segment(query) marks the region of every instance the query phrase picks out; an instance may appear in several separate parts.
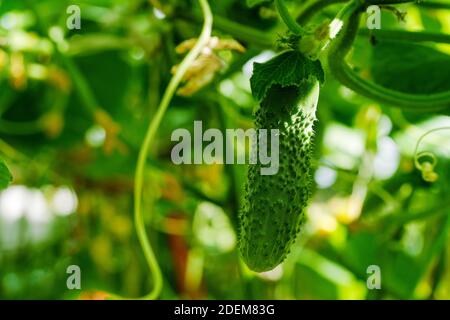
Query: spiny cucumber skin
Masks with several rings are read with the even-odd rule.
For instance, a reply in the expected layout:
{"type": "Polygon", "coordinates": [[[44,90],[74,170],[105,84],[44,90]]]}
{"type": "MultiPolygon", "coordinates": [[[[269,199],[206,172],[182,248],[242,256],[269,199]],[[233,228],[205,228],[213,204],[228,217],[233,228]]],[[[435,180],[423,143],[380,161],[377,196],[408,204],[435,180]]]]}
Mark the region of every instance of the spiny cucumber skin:
{"type": "Polygon", "coordinates": [[[261,164],[249,165],[242,209],[240,213],[240,232],[239,245],[241,254],[244,261],[251,270],[258,272],[263,272],[273,269],[285,259],[300,230],[301,225],[304,219],[304,211],[310,196],[311,173],[310,175],[313,133],[313,126],[316,119],[315,112],[307,112],[307,110],[315,110],[318,96],[306,101],[298,101],[300,92],[300,98],[314,87],[311,83],[306,86],[282,88],[276,85],[270,89],[268,95],[256,113],[255,129],[279,129],[279,172],[274,175],[260,175],[261,164]]]}

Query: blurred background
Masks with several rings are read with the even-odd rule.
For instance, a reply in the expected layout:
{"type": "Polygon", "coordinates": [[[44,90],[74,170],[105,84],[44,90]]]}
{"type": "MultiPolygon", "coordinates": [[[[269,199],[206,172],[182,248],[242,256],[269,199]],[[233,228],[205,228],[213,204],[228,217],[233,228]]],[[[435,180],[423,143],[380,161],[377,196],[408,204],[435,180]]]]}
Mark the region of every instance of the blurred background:
{"type": "MultiPolygon", "coordinates": [[[[278,51],[276,39],[286,31],[270,2],[248,8],[242,0],[210,1],[214,15],[214,36],[228,44],[205,63],[194,84],[178,92],[164,118],[145,170],[144,215],[149,236],[164,277],[163,299],[450,299],[450,165],[450,130],[434,131],[424,137],[418,151],[427,151],[425,165],[415,165],[414,154],[418,139],[431,129],[450,127],[449,112],[412,112],[382,105],[351,92],[328,75],[319,101],[314,164],[314,196],[307,210],[307,223],[285,263],[269,272],[259,274],[249,271],[240,260],[236,245],[237,215],[247,168],[243,165],[174,165],[170,159],[172,130],[179,128],[192,130],[194,119],[211,128],[251,128],[257,103],[252,97],[249,83],[253,62],[269,60],[278,51]],[[381,290],[367,288],[368,266],[377,265],[381,271],[381,290]]],[[[0,193],[0,299],[103,299],[109,291],[136,298],[148,292],[153,285],[133,225],[133,180],[137,157],[145,132],[171,76],[172,68],[183,59],[176,49],[181,42],[199,35],[202,17],[196,0],[80,0],[74,1],[32,0],[1,0],[0,5],[0,155],[14,178],[0,193]],[[69,265],[79,265],[81,272],[81,290],[69,290],[66,285],[69,265]],[[81,10],[80,30],[67,27],[74,11],[66,11],[74,3],[81,10]]],[[[418,93],[450,90],[450,46],[383,41],[362,35],[355,43],[351,63],[362,76],[399,91],[418,93]]],[[[382,28],[426,31],[450,34],[450,11],[406,5],[399,7],[408,14],[402,22],[390,11],[382,12],[382,28]]],[[[333,17],[343,4],[332,5],[314,18],[316,24],[333,17]]],[[[297,13],[303,1],[292,1],[289,7],[297,13]]]]}

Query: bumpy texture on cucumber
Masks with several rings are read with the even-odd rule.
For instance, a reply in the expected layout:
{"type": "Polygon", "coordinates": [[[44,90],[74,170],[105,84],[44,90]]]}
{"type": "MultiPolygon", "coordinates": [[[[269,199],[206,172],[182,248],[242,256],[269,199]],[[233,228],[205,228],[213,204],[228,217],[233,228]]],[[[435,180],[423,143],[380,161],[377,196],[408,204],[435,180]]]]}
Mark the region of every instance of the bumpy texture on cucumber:
{"type": "Polygon", "coordinates": [[[267,89],[256,114],[255,129],[279,129],[279,172],[274,175],[260,175],[261,164],[249,165],[242,209],[240,213],[240,236],[239,245],[241,254],[248,267],[254,271],[261,272],[271,270],[283,261],[287,255],[299,232],[304,216],[304,211],[310,196],[311,172],[310,174],[313,137],[313,126],[316,119],[315,113],[320,89],[319,82],[321,76],[315,76],[310,77],[306,77],[295,85],[282,86],[283,82],[271,85],[267,89]]]}

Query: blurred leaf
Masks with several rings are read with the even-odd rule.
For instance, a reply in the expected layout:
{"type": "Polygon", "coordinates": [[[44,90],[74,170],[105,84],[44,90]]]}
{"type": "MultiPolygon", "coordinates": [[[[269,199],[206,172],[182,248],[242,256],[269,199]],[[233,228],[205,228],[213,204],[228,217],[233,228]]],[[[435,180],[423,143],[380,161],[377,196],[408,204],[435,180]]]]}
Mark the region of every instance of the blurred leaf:
{"type": "Polygon", "coordinates": [[[70,38],[69,49],[69,55],[88,55],[99,52],[103,51],[128,49],[132,47],[133,43],[130,39],[124,37],[108,34],[92,33],[81,36],[75,37],[70,38]]]}
{"type": "Polygon", "coordinates": [[[253,7],[262,3],[267,2],[272,0],[246,0],[248,8],[249,7],[253,7]]]}
{"type": "Polygon", "coordinates": [[[403,42],[389,41],[383,41],[374,46],[372,56],[371,72],[375,82],[385,87],[396,90],[408,93],[423,94],[428,94],[450,90],[450,56],[427,46],[403,42]]]}
{"type": "Polygon", "coordinates": [[[304,248],[299,256],[296,267],[296,278],[301,282],[297,284],[298,290],[302,295],[307,295],[303,298],[340,299],[361,299],[365,293],[365,284],[356,278],[355,275],[337,262],[329,259],[311,250],[304,248]]]}
{"type": "Polygon", "coordinates": [[[3,160],[3,159],[0,158],[0,190],[6,188],[12,180],[12,176],[9,170],[3,160]]]}

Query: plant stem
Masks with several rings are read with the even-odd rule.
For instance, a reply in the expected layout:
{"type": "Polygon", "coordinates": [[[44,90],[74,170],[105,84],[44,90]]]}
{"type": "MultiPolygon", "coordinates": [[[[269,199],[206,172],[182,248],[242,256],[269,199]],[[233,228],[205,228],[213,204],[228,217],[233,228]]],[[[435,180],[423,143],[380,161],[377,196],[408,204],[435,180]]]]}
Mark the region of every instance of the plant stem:
{"type": "Polygon", "coordinates": [[[270,33],[260,31],[251,27],[232,21],[220,16],[214,15],[214,23],[215,27],[224,31],[239,39],[253,43],[263,47],[269,47],[273,46],[273,38],[270,33]]]}
{"type": "Polygon", "coordinates": [[[36,134],[42,132],[42,127],[40,123],[39,119],[35,120],[25,121],[13,121],[2,119],[0,119],[0,132],[11,135],[31,135],[36,134]]]}
{"type": "Polygon", "coordinates": [[[300,26],[290,14],[284,2],[284,0],[275,0],[275,5],[280,16],[290,31],[295,34],[300,35],[304,34],[305,33],[304,29],[300,26]]]}
{"type": "Polygon", "coordinates": [[[418,3],[419,6],[429,9],[445,9],[450,10],[450,3],[441,1],[426,1],[418,3]]]}
{"type": "Polygon", "coordinates": [[[386,5],[399,4],[416,2],[418,0],[365,0],[365,6],[374,5],[386,5]]]}
{"type": "MultiPolygon", "coordinates": [[[[446,130],[450,130],[450,127],[446,126],[448,127],[440,127],[432,129],[428,131],[421,135],[419,139],[417,141],[413,157],[414,157],[414,161],[416,168],[420,169],[420,164],[418,159],[419,155],[418,150],[421,143],[424,138],[430,134],[435,132],[437,131],[446,130]]],[[[430,155],[435,158],[434,153],[430,155]]],[[[433,160],[436,161],[435,159],[433,160]]]]}
{"type": "Polygon", "coordinates": [[[441,43],[450,44],[450,35],[446,34],[442,34],[427,32],[425,31],[413,32],[401,30],[369,30],[364,28],[358,31],[358,36],[367,36],[372,35],[379,38],[383,39],[400,41],[419,42],[434,42],[441,43]]]}
{"type": "Polygon", "coordinates": [[[73,82],[76,89],[77,94],[83,105],[89,113],[93,115],[99,106],[95,96],[87,81],[79,69],[76,65],[71,58],[67,57],[58,50],[58,44],[55,44],[55,53],[58,58],[65,66],[73,82]]]}
{"type": "MultiPolygon", "coordinates": [[[[297,23],[304,25],[316,14],[322,9],[335,4],[349,2],[349,0],[310,0],[305,4],[300,13],[296,19],[297,23]]],[[[403,3],[414,2],[414,0],[367,0],[367,5],[376,4],[399,4],[403,3]]]]}
{"type": "MultiPolygon", "coordinates": [[[[323,52],[329,46],[331,42],[335,41],[334,39],[337,37],[343,28],[344,24],[344,21],[348,21],[353,12],[361,7],[360,0],[352,0],[346,4],[343,8],[341,8],[332,21],[328,24],[328,36],[326,40],[322,45],[318,52],[316,56],[323,52]]],[[[353,40],[350,42],[353,43],[353,40]]]]}
{"type": "Polygon", "coordinates": [[[366,80],[362,78],[349,67],[345,60],[357,35],[362,6],[360,3],[359,7],[354,8],[349,6],[348,9],[351,13],[350,18],[346,20],[345,26],[340,35],[333,43],[328,55],[328,66],[335,77],[343,84],[357,93],[380,102],[406,109],[419,110],[427,110],[425,111],[444,109],[450,107],[450,92],[445,92],[433,94],[410,94],[388,89],[366,80]]]}
{"type": "Polygon", "coordinates": [[[135,174],[134,213],[134,219],[138,237],[151,273],[153,277],[153,288],[150,293],[142,299],[156,299],[160,294],[162,287],[162,274],[156,258],[148,239],[142,215],[142,200],[144,173],[145,165],[147,157],[158,128],[174,94],[184,75],[209,41],[212,29],[213,17],[207,0],[199,0],[204,17],[204,22],[201,34],[196,44],[183,60],[177,69],[177,71],[169,83],[154,117],[150,123],[143,143],[140,150],[135,174]]]}
{"type": "MultiPolygon", "coordinates": [[[[216,29],[229,34],[238,40],[250,43],[262,48],[269,48],[273,47],[274,40],[274,36],[269,32],[263,32],[259,30],[252,27],[235,22],[230,20],[225,17],[214,15],[213,17],[214,21],[214,25],[215,29],[216,29]]],[[[201,20],[200,12],[195,11],[194,9],[193,14],[187,14],[184,12],[177,12],[177,17],[191,22],[197,22],[201,20]]]]}
{"type": "Polygon", "coordinates": [[[343,3],[348,1],[350,0],[309,0],[303,7],[301,11],[297,17],[296,20],[300,25],[304,25],[316,14],[321,10],[326,7],[334,4],[343,3]]]}

